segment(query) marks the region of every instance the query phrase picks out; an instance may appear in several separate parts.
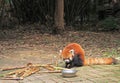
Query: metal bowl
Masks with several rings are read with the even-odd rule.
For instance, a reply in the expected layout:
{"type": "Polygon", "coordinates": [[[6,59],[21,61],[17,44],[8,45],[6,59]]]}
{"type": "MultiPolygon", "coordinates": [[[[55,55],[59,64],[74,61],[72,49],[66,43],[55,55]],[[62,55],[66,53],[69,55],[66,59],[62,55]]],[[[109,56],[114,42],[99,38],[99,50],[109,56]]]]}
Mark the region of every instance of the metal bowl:
{"type": "Polygon", "coordinates": [[[76,75],[77,70],[73,69],[63,69],[62,72],[62,76],[65,77],[75,77],[76,75]]]}

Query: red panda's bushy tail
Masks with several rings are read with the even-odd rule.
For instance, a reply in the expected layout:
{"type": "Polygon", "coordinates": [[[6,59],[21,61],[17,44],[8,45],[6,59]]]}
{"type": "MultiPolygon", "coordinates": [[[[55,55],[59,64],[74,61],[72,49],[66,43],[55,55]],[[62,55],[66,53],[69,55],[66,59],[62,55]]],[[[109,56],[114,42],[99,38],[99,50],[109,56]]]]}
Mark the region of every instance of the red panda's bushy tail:
{"type": "Polygon", "coordinates": [[[114,58],[87,58],[89,59],[85,59],[84,64],[85,65],[105,65],[116,64],[117,62],[118,61],[114,58]]]}

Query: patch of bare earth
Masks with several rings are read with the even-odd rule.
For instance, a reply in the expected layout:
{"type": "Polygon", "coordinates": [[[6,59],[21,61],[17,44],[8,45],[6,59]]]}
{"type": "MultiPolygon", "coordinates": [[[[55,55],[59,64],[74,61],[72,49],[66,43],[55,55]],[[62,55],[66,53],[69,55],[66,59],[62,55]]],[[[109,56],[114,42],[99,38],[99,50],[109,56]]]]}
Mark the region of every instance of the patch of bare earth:
{"type": "MultiPolygon", "coordinates": [[[[115,57],[120,57],[120,34],[117,32],[99,32],[79,31],[66,31],[61,35],[56,35],[46,34],[48,33],[40,34],[42,33],[32,31],[28,32],[27,31],[23,32],[16,30],[14,31],[11,30],[7,31],[0,31],[2,34],[0,37],[0,67],[13,66],[20,66],[30,62],[35,63],[45,64],[54,62],[53,59],[56,60],[58,55],[59,57],[59,50],[61,49],[68,44],[74,42],[81,44],[81,45],[84,49],[86,53],[86,56],[105,57],[107,52],[108,54],[109,55],[115,57]]],[[[45,74],[43,75],[43,79],[42,78],[40,74],[38,74],[35,76],[29,78],[23,81],[22,83],[25,83],[33,79],[33,83],[36,81],[40,82],[41,83],[45,83],[45,81],[53,81],[53,83],[57,83],[57,81],[60,81],[65,83],[67,82],[74,83],[81,82],[86,83],[84,82],[94,83],[98,82],[101,79],[101,82],[99,83],[104,83],[105,81],[104,77],[102,76],[112,75],[113,75],[114,79],[113,83],[118,81],[119,76],[115,77],[113,73],[116,72],[120,74],[119,69],[120,71],[120,67],[116,66],[112,67],[112,66],[107,67],[114,71],[115,72],[112,72],[105,67],[102,68],[101,66],[94,66],[92,67],[86,67],[78,68],[79,72],[78,73],[78,77],[69,79],[67,78],[63,78],[59,75],[61,74],[45,74]],[[86,73],[81,76],[81,72],[86,72],[86,73]],[[46,78],[50,78],[48,80],[44,79],[45,78],[44,76],[48,76],[46,78]],[[109,71],[105,73],[104,74],[105,71],[109,71]],[[34,80],[34,79],[38,79],[39,80],[34,80]],[[104,73],[99,73],[102,72],[104,73]],[[77,79],[80,78],[79,80],[77,79]],[[100,69],[101,67],[101,71],[100,69]],[[95,80],[94,78],[95,76],[95,80]]],[[[109,79],[112,79],[112,76],[110,76],[110,78],[107,77],[107,81],[106,82],[109,82],[109,79]]]]}
{"type": "MultiPolygon", "coordinates": [[[[119,33],[114,32],[114,33],[101,32],[97,33],[96,32],[80,31],[67,31],[65,32],[61,35],[57,35],[43,34],[39,33],[32,31],[34,32],[30,32],[24,31],[26,32],[22,32],[15,30],[15,31],[10,30],[6,31],[0,31],[4,36],[0,36],[1,37],[0,44],[0,60],[2,57],[2,59],[6,57],[6,58],[17,59],[21,61],[22,60],[28,60],[29,57],[30,61],[29,59],[30,63],[32,61],[41,62],[42,58],[45,58],[49,60],[51,56],[53,59],[53,56],[58,56],[60,48],[61,49],[63,49],[63,47],[70,43],[75,42],[81,44],[81,45],[84,49],[86,53],[86,56],[103,56],[105,52],[111,52],[112,50],[116,50],[117,53],[120,53],[120,37],[119,33]],[[34,57],[35,59],[35,60],[33,59],[34,57]]],[[[113,56],[115,56],[114,53],[113,56]]]]}

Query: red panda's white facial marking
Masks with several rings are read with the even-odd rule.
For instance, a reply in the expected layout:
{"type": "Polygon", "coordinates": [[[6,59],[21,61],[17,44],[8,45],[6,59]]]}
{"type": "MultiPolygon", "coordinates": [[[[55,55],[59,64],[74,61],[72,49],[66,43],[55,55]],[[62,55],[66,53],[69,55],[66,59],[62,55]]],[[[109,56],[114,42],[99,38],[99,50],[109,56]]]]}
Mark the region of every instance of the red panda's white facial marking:
{"type": "Polygon", "coordinates": [[[71,49],[69,52],[71,53],[72,57],[76,54],[75,53],[74,49],[71,49]]]}
{"type": "Polygon", "coordinates": [[[66,56],[68,57],[64,57],[64,55],[62,55],[62,50],[60,50],[60,54],[62,59],[67,63],[71,62],[75,54],[73,49],[69,50],[69,52],[66,56]]]}
{"type": "Polygon", "coordinates": [[[72,60],[68,59],[63,60],[67,63],[68,63],[72,60]]]}

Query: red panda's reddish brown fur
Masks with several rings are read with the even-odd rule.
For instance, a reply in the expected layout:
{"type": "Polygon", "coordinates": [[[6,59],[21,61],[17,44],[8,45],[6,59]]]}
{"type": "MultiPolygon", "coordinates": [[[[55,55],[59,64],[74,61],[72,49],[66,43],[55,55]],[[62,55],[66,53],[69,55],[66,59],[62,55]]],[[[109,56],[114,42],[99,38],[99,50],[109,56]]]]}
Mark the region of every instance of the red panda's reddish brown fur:
{"type": "Polygon", "coordinates": [[[85,65],[109,65],[113,63],[116,63],[116,60],[113,58],[87,58],[89,59],[85,59],[84,64],[85,65]]]}
{"type": "Polygon", "coordinates": [[[75,56],[78,55],[80,59],[81,61],[82,59],[83,66],[86,65],[96,65],[94,64],[98,65],[101,65],[106,64],[104,65],[109,65],[113,63],[115,63],[115,59],[113,58],[91,58],[85,59],[85,52],[83,48],[81,47],[82,46],[76,43],[70,43],[72,44],[68,44],[62,51],[61,56],[63,59],[70,58],[72,57],[72,55],[69,51],[73,49],[74,51],[75,56]]]}
{"type": "Polygon", "coordinates": [[[73,49],[74,50],[76,55],[81,55],[78,57],[80,57],[83,62],[84,62],[85,58],[85,51],[84,50],[79,44],[75,43],[72,43],[68,45],[63,49],[62,54],[62,58],[67,58],[72,57],[71,53],[69,51],[73,49]]]}

